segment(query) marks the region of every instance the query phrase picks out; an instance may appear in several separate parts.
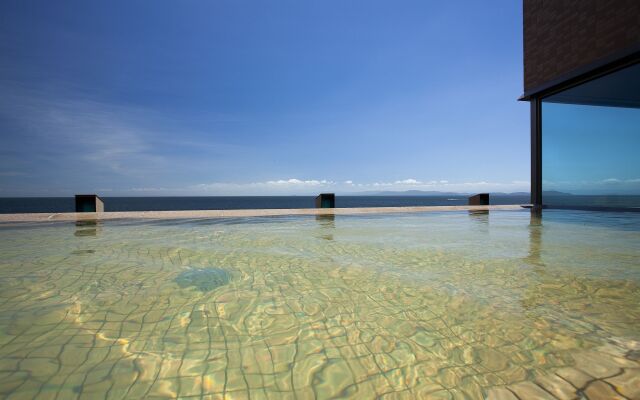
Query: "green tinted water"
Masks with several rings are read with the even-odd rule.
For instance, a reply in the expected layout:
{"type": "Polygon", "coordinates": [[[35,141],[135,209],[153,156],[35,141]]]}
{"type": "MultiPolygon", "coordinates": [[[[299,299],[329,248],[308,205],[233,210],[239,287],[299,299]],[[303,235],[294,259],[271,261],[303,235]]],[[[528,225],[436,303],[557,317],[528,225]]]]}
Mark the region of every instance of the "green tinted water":
{"type": "Polygon", "coordinates": [[[344,397],[441,398],[609,398],[613,396],[640,397],[640,214],[633,213],[549,212],[539,221],[525,212],[495,212],[490,214],[434,213],[363,217],[292,217],[178,221],[0,225],[0,395],[10,398],[131,398],[170,397],[303,399],[344,397]]]}

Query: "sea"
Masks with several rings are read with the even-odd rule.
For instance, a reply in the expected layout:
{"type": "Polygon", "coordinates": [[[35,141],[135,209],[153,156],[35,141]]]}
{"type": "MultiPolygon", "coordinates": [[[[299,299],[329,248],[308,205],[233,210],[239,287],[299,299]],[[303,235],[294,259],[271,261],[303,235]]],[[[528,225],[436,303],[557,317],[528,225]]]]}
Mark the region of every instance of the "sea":
{"type": "MultiPolygon", "coordinates": [[[[315,196],[248,196],[238,197],[216,196],[207,197],[102,197],[106,211],[154,211],[187,210],[278,209],[311,208],[315,207],[315,196]]],[[[464,196],[336,196],[336,207],[352,208],[357,207],[381,207],[426,206],[463,205],[468,204],[468,198],[464,196]]],[[[74,197],[29,197],[27,198],[0,198],[0,213],[52,213],[75,212],[74,197]]],[[[491,204],[527,204],[531,201],[528,195],[503,195],[499,196],[491,196],[491,204]]]]}

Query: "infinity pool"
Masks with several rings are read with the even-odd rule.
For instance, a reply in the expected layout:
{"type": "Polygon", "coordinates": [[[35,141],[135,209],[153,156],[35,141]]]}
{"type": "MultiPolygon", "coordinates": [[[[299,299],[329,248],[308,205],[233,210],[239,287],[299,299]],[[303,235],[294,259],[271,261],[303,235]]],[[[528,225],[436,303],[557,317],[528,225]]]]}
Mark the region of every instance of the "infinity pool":
{"type": "Polygon", "coordinates": [[[165,398],[302,399],[348,397],[512,399],[545,398],[640,398],[640,213],[547,212],[538,220],[524,210],[473,214],[460,212],[328,217],[286,217],[166,221],[119,221],[91,223],[0,224],[0,398],[165,398]]]}

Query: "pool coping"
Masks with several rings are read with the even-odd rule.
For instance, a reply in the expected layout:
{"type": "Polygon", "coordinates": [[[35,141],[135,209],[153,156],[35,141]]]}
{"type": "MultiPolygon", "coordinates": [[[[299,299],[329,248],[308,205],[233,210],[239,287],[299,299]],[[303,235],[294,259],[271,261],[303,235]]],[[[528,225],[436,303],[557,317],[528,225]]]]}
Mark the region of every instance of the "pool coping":
{"type": "Polygon", "coordinates": [[[347,215],[370,214],[430,212],[461,211],[478,211],[523,210],[531,205],[490,205],[488,206],[426,206],[404,207],[378,207],[356,208],[316,208],[294,209],[247,209],[225,210],[192,210],[170,211],[140,211],[85,213],[38,213],[0,214],[0,222],[30,222],[96,220],[131,219],[184,219],[242,217],[277,216],[294,215],[347,215]]]}

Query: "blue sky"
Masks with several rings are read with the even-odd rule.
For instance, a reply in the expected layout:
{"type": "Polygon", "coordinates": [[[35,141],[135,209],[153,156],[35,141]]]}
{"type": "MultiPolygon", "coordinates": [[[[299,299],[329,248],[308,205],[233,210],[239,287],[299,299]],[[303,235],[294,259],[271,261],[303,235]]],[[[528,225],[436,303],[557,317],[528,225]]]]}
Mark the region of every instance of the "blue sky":
{"type": "Polygon", "coordinates": [[[640,146],[640,111],[636,108],[629,108],[543,103],[543,190],[554,190],[578,194],[640,194],[640,160],[637,153],[640,146]]]}
{"type": "Polygon", "coordinates": [[[312,194],[328,190],[340,193],[375,190],[525,191],[529,189],[529,145],[528,104],[515,101],[522,91],[522,22],[520,1],[235,1],[140,2],[30,1],[7,0],[0,3],[0,196],[63,196],[92,191],[104,195],[228,195],[312,194]]]}

